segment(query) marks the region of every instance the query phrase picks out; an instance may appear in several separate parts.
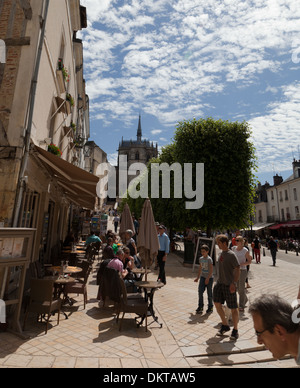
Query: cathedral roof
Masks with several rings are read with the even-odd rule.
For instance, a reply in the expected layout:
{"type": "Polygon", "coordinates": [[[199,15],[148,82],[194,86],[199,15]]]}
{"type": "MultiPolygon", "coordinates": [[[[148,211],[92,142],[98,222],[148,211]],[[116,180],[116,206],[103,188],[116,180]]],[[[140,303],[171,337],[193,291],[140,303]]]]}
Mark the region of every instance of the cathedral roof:
{"type": "Polygon", "coordinates": [[[141,115],[139,115],[139,119],[137,133],[137,140],[123,140],[123,136],[122,139],[122,140],[119,144],[119,149],[124,148],[140,147],[143,148],[155,148],[153,143],[146,139],[142,140],[142,134],[141,119],[141,115]]]}

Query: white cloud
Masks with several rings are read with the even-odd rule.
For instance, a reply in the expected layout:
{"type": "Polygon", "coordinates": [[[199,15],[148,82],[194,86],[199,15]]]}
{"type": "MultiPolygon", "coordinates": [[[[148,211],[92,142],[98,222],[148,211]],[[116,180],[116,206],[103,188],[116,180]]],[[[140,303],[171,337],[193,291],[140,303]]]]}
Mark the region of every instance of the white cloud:
{"type": "Polygon", "coordinates": [[[299,134],[300,112],[299,108],[300,104],[300,82],[296,82],[283,88],[282,93],[282,99],[270,104],[268,114],[253,119],[249,122],[252,128],[254,142],[256,146],[260,169],[262,171],[270,171],[270,166],[274,165],[278,169],[283,170],[291,168],[291,151],[296,150],[298,145],[300,145],[299,134]]]}
{"type": "Polygon", "coordinates": [[[151,130],[151,134],[154,135],[161,134],[162,132],[162,130],[151,130]]]}
{"type": "Polygon", "coordinates": [[[237,102],[230,108],[234,117],[249,119],[252,125],[260,163],[263,169],[267,169],[275,157],[274,149],[282,158],[287,151],[288,138],[297,144],[296,129],[299,118],[299,84],[294,82],[298,66],[291,56],[299,49],[300,9],[296,0],[171,0],[132,0],[126,3],[118,0],[80,0],[87,8],[89,28],[80,33],[84,43],[85,71],[88,93],[91,99],[91,119],[100,119],[107,128],[114,119],[118,119],[121,125],[130,126],[136,116],[136,110],[140,108],[146,113],[156,117],[163,126],[175,126],[178,121],[207,115],[212,111],[221,114],[223,107],[218,100],[229,104],[233,93],[243,92],[237,102]],[[256,96],[260,96],[261,105],[256,100],[256,96]]]}

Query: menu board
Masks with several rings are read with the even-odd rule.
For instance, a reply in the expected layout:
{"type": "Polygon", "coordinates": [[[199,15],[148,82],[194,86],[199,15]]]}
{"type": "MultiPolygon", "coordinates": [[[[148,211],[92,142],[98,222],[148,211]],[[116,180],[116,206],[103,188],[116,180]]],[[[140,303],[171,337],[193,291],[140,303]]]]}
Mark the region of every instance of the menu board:
{"type": "Polygon", "coordinates": [[[28,242],[28,238],[16,237],[17,238],[7,237],[0,237],[0,260],[3,259],[9,259],[26,257],[26,254],[28,242]]]}
{"type": "Polygon", "coordinates": [[[202,245],[206,245],[210,248],[209,255],[213,260],[213,264],[215,267],[216,259],[215,239],[215,238],[198,237],[196,248],[193,265],[193,270],[195,265],[195,264],[199,264],[199,259],[201,256],[201,249],[202,245]]]}

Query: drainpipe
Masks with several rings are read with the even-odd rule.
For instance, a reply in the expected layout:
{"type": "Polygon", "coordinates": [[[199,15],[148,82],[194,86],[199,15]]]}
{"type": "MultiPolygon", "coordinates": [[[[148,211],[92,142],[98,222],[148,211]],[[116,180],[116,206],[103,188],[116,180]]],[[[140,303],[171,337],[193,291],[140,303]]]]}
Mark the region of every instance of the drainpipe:
{"type": "Polygon", "coordinates": [[[19,188],[16,199],[14,213],[13,223],[12,227],[17,227],[18,223],[20,210],[26,181],[25,172],[27,167],[30,149],[31,134],[32,128],[32,124],[34,108],[36,93],[39,70],[43,46],[45,34],[45,29],[50,0],[44,0],[44,9],[41,24],[41,29],[40,34],[37,54],[35,62],[35,67],[31,85],[28,115],[28,121],[26,130],[25,135],[24,154],[22,159],[18,182],[19,188]]]}

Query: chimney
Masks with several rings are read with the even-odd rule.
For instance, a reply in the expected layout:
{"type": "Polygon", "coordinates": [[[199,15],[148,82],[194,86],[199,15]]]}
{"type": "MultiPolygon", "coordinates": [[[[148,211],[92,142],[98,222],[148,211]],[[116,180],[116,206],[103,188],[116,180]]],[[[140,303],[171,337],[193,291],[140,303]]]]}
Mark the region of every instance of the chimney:
{"type": "Polygon", "coordinates": [[[280,177],[277,173],[275,177],[274,175],[273,178],[274,186],[276,186],[280,185],[283,181],[283,179],[281,175],[280,177]]]}
{"type": "Polygon", "coordinates": [[[294,179],[296,179],[300,177],[300,159],[298,162],[295,158],[293,162],[293,171],[294,179]]]}

